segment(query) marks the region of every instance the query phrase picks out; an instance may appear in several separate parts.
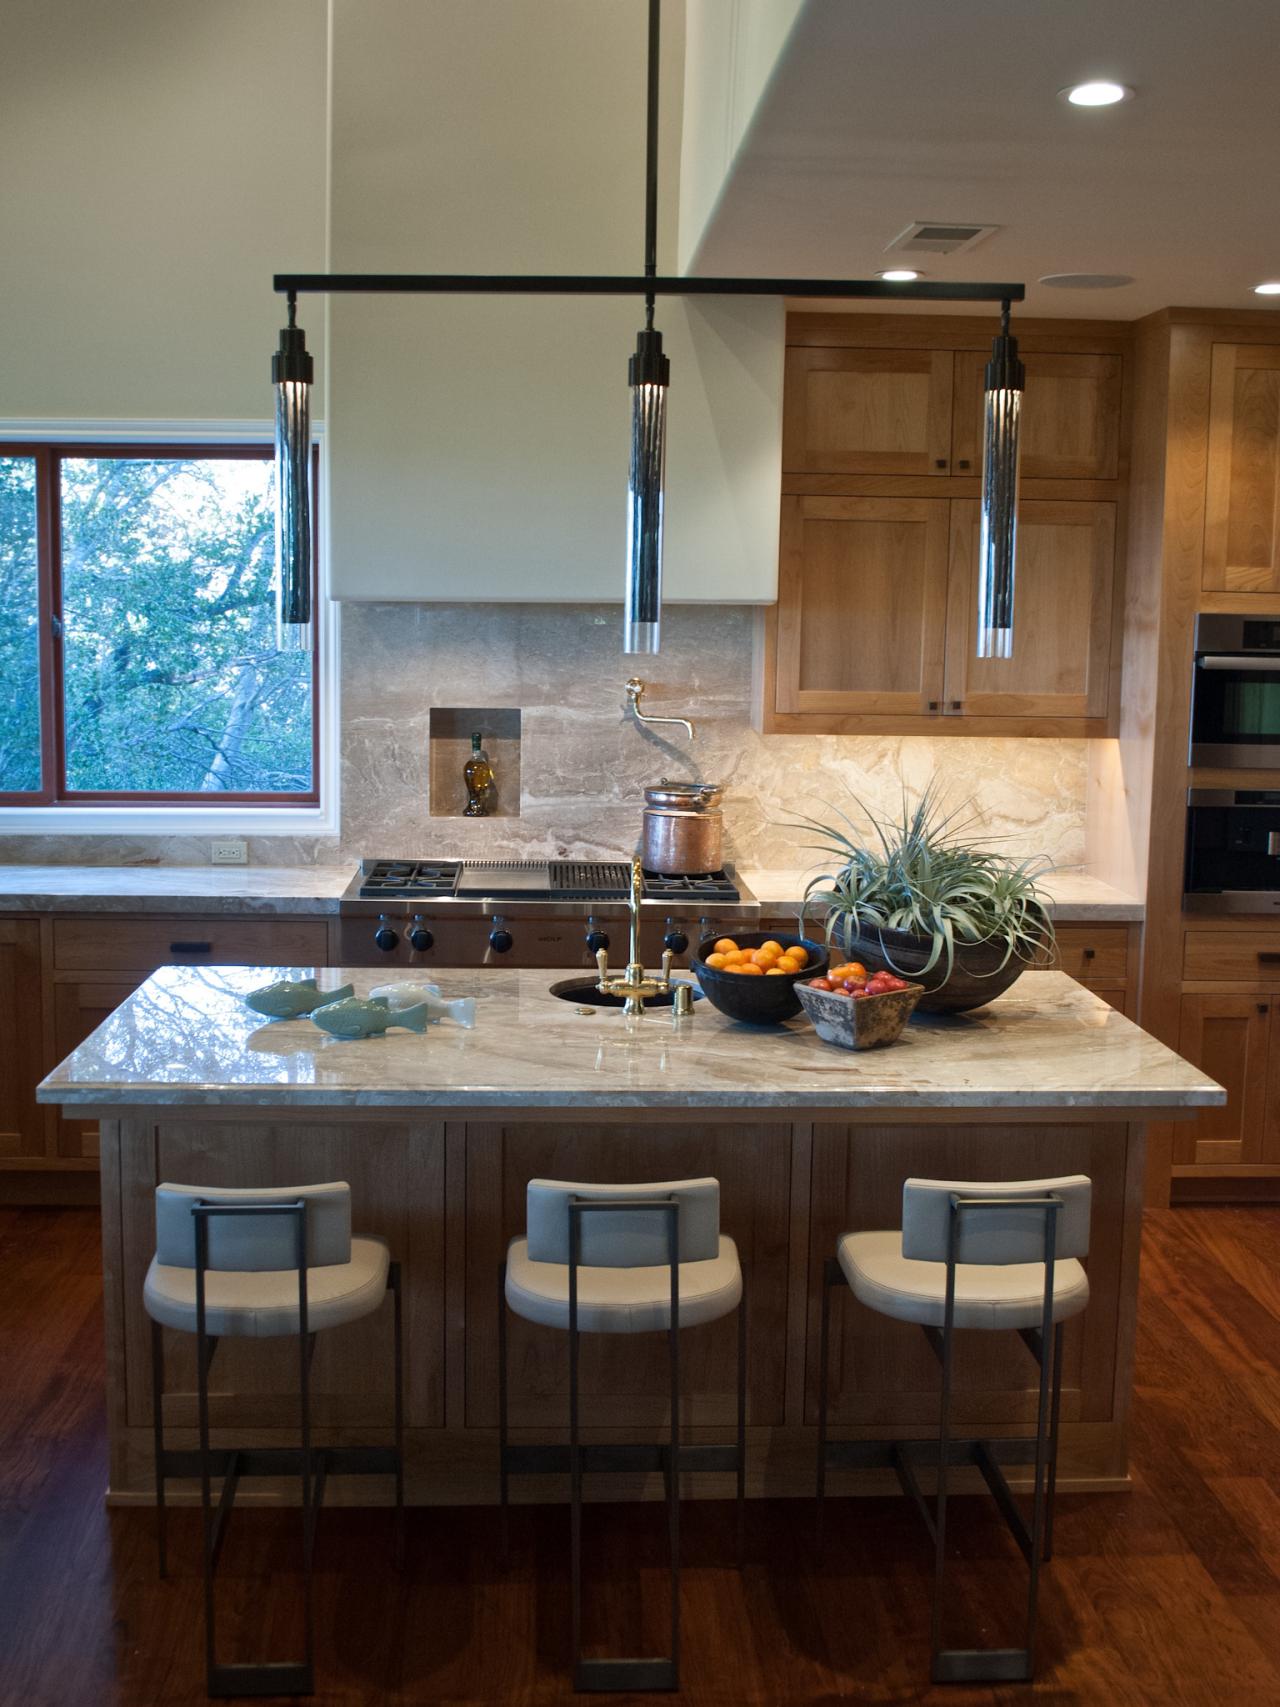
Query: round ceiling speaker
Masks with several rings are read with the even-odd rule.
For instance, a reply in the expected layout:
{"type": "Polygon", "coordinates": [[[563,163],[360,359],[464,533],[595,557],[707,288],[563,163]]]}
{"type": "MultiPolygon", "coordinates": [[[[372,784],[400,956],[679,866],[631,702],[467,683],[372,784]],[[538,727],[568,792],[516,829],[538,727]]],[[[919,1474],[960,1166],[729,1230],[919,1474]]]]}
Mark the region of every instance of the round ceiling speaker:
{"type": "Polygon", "coordinates": [[[1099,290],[1119,288],[1133,283],[1135,279],[1131,275],[1094,273],[1063,273],[1042,276],[1038,282],[1043,285],[1054,288],[1085,290],[1099,290]]]}

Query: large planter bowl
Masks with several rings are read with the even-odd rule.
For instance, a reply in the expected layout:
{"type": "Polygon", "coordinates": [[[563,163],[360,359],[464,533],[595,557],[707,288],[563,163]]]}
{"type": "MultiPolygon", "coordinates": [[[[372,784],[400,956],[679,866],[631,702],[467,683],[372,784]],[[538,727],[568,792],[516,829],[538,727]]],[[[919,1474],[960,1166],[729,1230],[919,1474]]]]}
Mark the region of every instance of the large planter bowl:
{"type": "Polygon", "coordinates": [[[884,968],[924,988],[917,1005],[920,1012],[954,1013],[976,1008],[991,1002],[1006,991],[1028,967],[1028,962],[1014,953],[1001,968],[1005,953],[1003,944],[956,944],[950,977],[943,957],[927,973],[923,970],[933,949],[932,939],[894,930],[871,928],[852,933],[847,942],[842,928],[833,936],[829,952],[833,966],[844,960],[855,960],[865,964],[869,972],[884,968]]]}
{"type": "Polygon", "coordinates": [[[809,957],[804,970],[794,974],[752,977],[706,966],[705,956],[713,950],[717,936],[704,939],[689,962],[702,990],[714,1007],[736,1022],[753,1025],[774,1025],[783,1023],[801,1012],[797,984],[825,972],[828,961],[827,950],[819,941],[779,932],[738,932],[730,930],[719,933],[719,937],[730,936],[743,949],[761,947],[766,941],[776,941],[785,947],[800,943],[809,957]]]}

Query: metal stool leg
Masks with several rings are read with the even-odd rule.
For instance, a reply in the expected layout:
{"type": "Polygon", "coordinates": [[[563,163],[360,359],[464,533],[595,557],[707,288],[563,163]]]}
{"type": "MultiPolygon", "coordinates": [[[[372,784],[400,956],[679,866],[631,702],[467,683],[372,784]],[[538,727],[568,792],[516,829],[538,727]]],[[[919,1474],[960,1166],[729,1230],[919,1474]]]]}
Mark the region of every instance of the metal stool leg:
{"type": "Polygon", "coordinates": [[[738,1567],[743,1565],[745,1545],[746,1441],[746,1411],[747,1307],[746,1284],[744,1279],[738,1311],[737,1386],[737,1466],[736,1489],[736,1550],[738,1567]]]}
{"type": "Polygon", "coordinates": [[[1056,1506],[1056,1487],[1061,1400],[1063,1324],[1059,1323],[1055,1328],[1053,1336],[1053,1369],[1048,1472],[1048,1496],[1045,1517],[1043,1557],[1046,1562],[1052,1558],[1054,1525],[1056,1506]]]}
{"type": "Polygon", "coordinates": [[[403,1378],[402,1289],[400,1264],[396,1261],[390,1265],[388,1282],[393,1294],[393,1367],[394,1401],[395,1498],[396,1507],[395,1530],[395,1562],[398,1570],[404,1568],[406,1543],[406,1526],[404,1496],[404,1425],[403,1378]]]}
{"type": "Polygon", "coordinates": [[[153,1423],[153,1444],[158,1566],[158,1575],[163,1579],[167,1574],[167,1518],[165,1494],[166,1482],[164,1462],[163,1416],[164,1366],[162,1330],[158,1322],[151,1320],[151,1356],[153,1423]]]}
{"type": "Polygon", "coordinates": [[[818,1547],[822,1545],[825,1508],[829,1382],[830,1301],[832,1288],[840,1276],[837,1259],[827,1259],[823,1267],[821,1293],[819,1367],[819,1401],[816,1506],[816,1537],[818,1547]]]}
{"type": "Polygon", "coordinates": [[[503,1563],[508,1561],[510,1548],[509,1515],[508,1416],[507,1313],[505,1294],[506,1264],[504,1260],[498,1267],[498,1296],[497,1300],[499,1435],[499,1474],[500,1540],[503,1563]]]}
{"type": "Polygon", "coordinates": [[[941,1343],[941,1381],[934,1530],[935,1554],[931,1633],[932,1674],[934,1681],[945,1681],[949,1678],[942,1646],[942,1628],[944,1604],[945,1560],[954,1339],[955,1267],[953,1259],[949,1264],[941,1343]]]}

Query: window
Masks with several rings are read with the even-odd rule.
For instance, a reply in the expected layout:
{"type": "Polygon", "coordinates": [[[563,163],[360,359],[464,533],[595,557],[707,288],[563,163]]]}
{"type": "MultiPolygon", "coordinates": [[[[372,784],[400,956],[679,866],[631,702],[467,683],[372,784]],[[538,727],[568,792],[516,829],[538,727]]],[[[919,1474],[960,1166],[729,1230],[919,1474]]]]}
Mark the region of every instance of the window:
{"type": "Polygon", "coordinates": [[[316,652],[280,652],[276,646],[273,455],[267,446],[117,447],[0,445],[0,800],[12,805],[135,803],[314,805],[318,798],[316,652]]]}

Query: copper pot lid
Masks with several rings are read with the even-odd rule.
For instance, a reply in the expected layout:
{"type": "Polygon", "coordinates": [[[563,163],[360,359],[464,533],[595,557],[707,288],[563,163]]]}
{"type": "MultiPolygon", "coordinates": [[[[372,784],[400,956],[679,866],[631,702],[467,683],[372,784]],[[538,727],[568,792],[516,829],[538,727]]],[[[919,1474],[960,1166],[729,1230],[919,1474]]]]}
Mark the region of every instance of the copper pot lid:
{"type": "Polygon", "coordinates": [[[646,805],[696,812],[709,810],[719,805],[724,793],[724,785],[662,778],[657,785],[648,787],[644,790],[646,805]]]}

